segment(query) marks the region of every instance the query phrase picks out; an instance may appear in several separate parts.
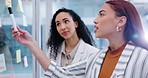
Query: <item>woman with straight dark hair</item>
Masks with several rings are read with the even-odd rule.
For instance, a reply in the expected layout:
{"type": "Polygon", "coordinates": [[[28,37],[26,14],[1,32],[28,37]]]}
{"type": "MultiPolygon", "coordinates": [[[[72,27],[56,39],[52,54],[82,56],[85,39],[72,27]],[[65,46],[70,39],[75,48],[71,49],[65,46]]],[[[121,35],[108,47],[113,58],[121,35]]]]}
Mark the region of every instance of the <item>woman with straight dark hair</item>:
{"type": "Polygon", "coordinates": [[[50,78],[48,77],[53,76],[53,78],[148,78],[148,42],[144,39],[144,35],[143,26],[142,28],[140,17],[134,5],[127,1],[123,0],[110,0],[112,1],[107,1],[101,8],[98,15],[94,21],[95,25],[94,27],[94,31],[96,35],[96,38],[104,38],[108,39],[109,43],[109,44],[108,48],[105,48],[98,53],[90,55],[87,59],[77,63],[70,65],[67,67],[60,67],[54,62],[46,57],[36,43],[29,34],[25,31],[19,28],[19,32],[15,32],[13,28],[13,34],[12,36],[19,42],[29,47],[32,51],[46,72],[45,74],[45,78],[50,78]],[[29,40],[25,39],[26,36],[29,40]],[[20,35],[23,33],[25,35],[20,35]]]}

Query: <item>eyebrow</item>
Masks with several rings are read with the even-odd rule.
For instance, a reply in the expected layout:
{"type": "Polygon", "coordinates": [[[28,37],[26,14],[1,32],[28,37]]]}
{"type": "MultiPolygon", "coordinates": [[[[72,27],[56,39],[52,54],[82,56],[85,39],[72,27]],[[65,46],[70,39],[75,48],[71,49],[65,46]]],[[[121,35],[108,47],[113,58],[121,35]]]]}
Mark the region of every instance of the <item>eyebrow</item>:
{"type": "Polygon", "coordinates": [[[100,10],[99,13],[104,12],[108,12],[105,10],[100,10]]]}
{"type": "MultiPolygon", "coordinates": [[[[63,18],[62,21],[66,20],[67,19],[69,18],[63,18]]],[[[58,21],[54,22],[56,23],[60,22],[58,21]]]]}

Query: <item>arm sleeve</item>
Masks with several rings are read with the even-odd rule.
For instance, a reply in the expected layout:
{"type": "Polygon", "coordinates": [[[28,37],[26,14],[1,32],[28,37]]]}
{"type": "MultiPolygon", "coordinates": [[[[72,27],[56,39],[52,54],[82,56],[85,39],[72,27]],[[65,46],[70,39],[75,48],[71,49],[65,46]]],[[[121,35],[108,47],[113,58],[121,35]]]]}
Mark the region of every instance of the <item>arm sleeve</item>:
{"type": "Polygon", "coordinates": [[[87,64],[86,60],[79,62],[72,65],[70,65],[66,67],[60,67],[53,61],[51,61],[51,65],[49,65],[48,70],[45,72],[44,77],[45,78],[84,78],[86,67],[86,62],[87,64]]]}
{"type": "Polygon", "coordinates": [[[145,53],[146,57],[143,65],[142,78],[148,78],[148,51],[144,50],[146,51],[146,55],[145,53]]]}

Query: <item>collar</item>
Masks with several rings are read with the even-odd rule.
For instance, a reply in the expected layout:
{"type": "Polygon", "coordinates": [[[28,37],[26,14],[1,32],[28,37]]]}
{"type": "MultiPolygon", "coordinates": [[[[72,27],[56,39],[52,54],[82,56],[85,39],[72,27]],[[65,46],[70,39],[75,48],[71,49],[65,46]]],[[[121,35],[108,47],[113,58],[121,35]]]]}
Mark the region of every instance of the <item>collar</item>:
{"type": "MultiPolygon", "coordinates": [[[[129,42],[125,47],[119,59],[113,72],[111,78],[115,75],[123,75],[126,68],[127,64],[128,63],[133,52],[135,48],[135,46],[130,44],[129,42]]],[[[100,70],[101,66],[103,62],[103,60],[105,56],[107,53],[108,48],[104,48],[101,52],[99,52],[97,56],[98,58],[95,59],[97,64],[100,64],[97,66],[97,70],[101,71],[100,70]],[[99,58],[101,59],[98,59],[99,58]]],[[[97,76],[95,77],[97,77],[99,73],[95,75],[97,76]]]]}
{"type": "MultiPolygon", "coordinates": [[[[76,53],[80,43],[81,43],[81,39],[80,39],[77,45],[73,48],[71,52],[69,53],[71,58],[73,59],[76,53]]],[[[65,54],[63,55],[67,54],[65,52],[65,43],[67,42],[63,41],[61,51],[61,53],[65,54]]]]}

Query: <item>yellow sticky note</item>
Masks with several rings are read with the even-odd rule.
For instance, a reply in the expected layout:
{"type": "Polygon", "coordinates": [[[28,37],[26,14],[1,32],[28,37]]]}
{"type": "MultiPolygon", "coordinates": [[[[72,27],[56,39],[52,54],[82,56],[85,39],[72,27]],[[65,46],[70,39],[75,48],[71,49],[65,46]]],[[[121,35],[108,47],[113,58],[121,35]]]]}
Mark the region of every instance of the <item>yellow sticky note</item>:
{"type": "Polygon", "coordinates": [[[22,62],[21,61],[21,50],[19,49],[20,50],[16,50],[16,63],[22,62]]]}
{"type": "Polygon", "coordinates": [[[7,8],[8,7],[12,7],[11,2],[11,0],[5,0],[7,8]]]}

